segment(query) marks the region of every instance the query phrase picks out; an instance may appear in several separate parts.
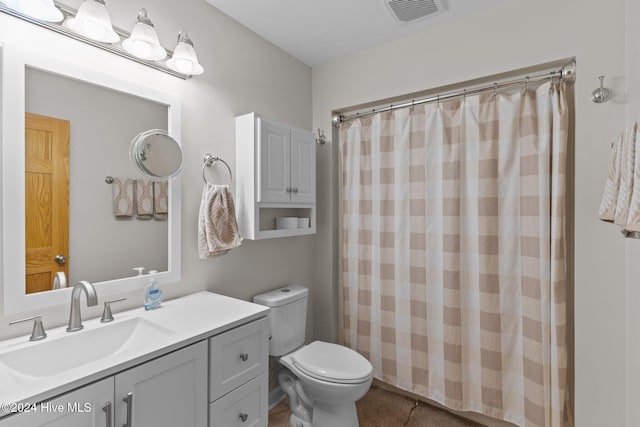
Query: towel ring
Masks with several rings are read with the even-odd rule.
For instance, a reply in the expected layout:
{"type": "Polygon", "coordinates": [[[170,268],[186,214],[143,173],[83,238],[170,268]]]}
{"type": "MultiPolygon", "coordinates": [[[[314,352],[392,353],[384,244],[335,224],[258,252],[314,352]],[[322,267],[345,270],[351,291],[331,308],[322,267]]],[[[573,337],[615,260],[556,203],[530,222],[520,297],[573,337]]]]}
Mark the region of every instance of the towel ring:
{"type": "Polygon", "coordinates": [[[229,175],[229,181],[228,185],[231,185],[233,177],[231,169],[227,163],[221,158],[212,156],[210,153],[206,153],[203,157],[203,162],[204,162],[202,170],[202,177],[205,184],[208,184],[205,174],[205,168],[211,166],[214,162],[219,161],[223,163],[226,167],[228,171],[229,175]]]}

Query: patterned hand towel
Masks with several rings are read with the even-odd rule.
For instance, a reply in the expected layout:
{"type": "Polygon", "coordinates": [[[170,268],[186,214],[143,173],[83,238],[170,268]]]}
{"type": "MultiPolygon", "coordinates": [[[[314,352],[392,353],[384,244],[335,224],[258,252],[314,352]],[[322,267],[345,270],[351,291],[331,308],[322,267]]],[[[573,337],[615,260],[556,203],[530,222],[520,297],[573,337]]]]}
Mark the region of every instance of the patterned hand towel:
{"type": "Polygon", "coordinates": [[[134,188],[134,180],[128,179],[123,182],[119,178],[114,178],[112,184],[113,207],[114,215],[117,217],[131,217],[133,214],[134,188]]]}
{"type": "Polygon", "coordinates": [[[236,247],[240,246],[242,239],[239,234],[235,214],[233,199],[228,185],[221,185],[205,184],[202,195],[199,215],[198,238],[198,247],[199,257],[203,259],[224,254],[236,247]]]}
{"type": "Polygon", "coordinates": [[[150,219],[153,215],[154,210],[153,199],[153,182],[144,180],[136,180],[136,217],[139,219],[150,219]]]}
{"type": "Polygon", "coordinates": [[[168,181],[154,181],[153,184],[154,217],[157,220],[166,220],[168,216],[168,181]]]}

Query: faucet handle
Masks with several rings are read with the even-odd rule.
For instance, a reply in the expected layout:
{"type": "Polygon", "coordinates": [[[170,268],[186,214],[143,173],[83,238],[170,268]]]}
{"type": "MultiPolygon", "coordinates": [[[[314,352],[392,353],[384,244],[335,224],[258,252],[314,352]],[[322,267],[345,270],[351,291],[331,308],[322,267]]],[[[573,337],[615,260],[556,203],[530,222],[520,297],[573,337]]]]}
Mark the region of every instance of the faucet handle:
{"type": "Polygon", "coordinates": [[[10,326],[15,324],[24,322],[34,320],[34,323],[31,335],[29,339],[31,341],[36,341],[41,340],[47,337],[47,335],[44,329],[41,317],[41,315],[36,315],[34,316],[10,322],[9,323],[10,326]]]}
{"type": "Polygon", "coordinates": [[[111,303],[120,302],[125,300],[128,298],[121,298],[119,299],[107,301],[104,302],[104,307],[101,319],[100,320],[101,323],[106,323],[110,322],[114,320],[110,305],[111,303]]]}

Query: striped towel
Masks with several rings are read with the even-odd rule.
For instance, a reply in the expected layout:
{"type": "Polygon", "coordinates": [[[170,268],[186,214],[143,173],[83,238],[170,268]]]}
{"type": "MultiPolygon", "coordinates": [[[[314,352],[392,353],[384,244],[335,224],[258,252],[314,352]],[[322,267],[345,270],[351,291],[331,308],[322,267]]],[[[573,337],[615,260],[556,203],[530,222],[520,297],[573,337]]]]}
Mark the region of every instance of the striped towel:
{"type": "Polygon", "coordinates": [[[198,250],[200,259],[204,259],[224,254],[236,247],[240,246],[242,239],[238,231],[233,200],[230,190],[228,185],[221,185],[205,184],[202,195],[199,215],[198,238],[198,250]]]}

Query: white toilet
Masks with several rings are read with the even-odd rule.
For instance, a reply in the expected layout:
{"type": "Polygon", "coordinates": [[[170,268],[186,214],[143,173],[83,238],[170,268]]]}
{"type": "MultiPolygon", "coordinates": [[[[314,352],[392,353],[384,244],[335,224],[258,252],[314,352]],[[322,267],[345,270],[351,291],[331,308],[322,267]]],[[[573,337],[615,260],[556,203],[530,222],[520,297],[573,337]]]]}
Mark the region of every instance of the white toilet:
{"type": "Polygon", "coordinates": [[[304,345],[305,339],[308,289],[298,285],[290,285],[254,297],[253,302],[272,308],[269,314],[270,336],[269,350],[271,355],[280,357],[279,385],[288,396],[292,414],[289,421],[289,427],[359,427],[355,403],[367,393],[372,381],[372,366],[369,361],[355,351],[340,345],[319,341],[304,345]]]}

